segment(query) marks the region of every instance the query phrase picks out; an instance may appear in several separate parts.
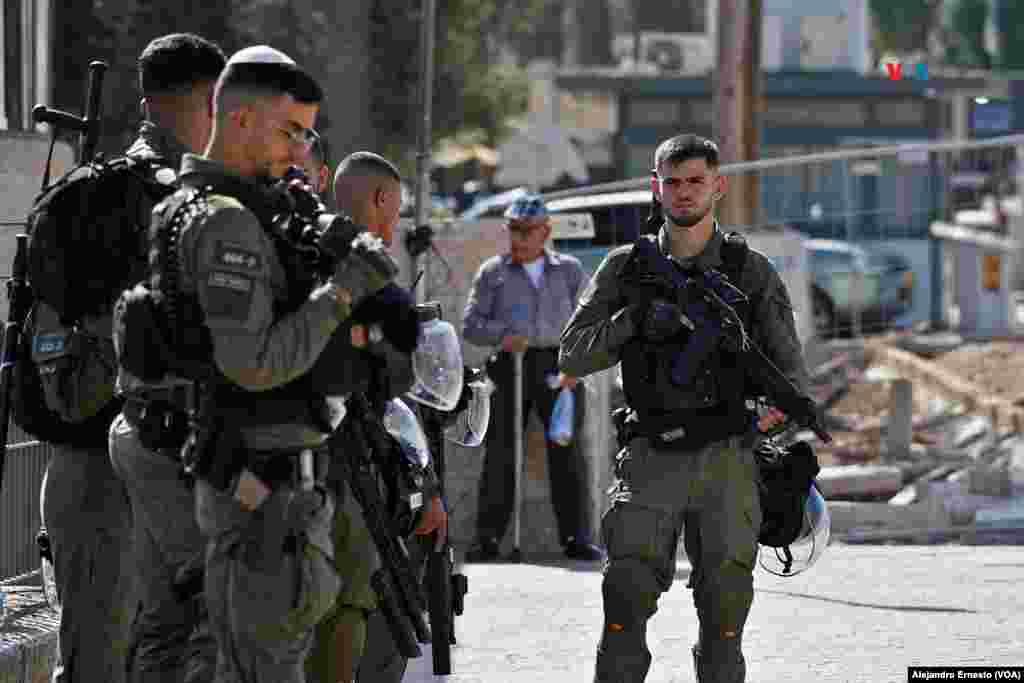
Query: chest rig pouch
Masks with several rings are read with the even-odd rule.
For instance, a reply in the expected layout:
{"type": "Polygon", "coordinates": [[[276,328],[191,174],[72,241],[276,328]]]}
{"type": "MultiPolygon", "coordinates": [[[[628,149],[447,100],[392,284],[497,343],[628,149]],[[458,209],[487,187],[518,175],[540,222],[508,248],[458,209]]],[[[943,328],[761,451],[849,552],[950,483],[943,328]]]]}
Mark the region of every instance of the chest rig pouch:
{"type": "Polygon", "coordinates": [[[749,299],[738,286],[748,250],[745,240],[737,232],[724,236],[721,251],[723,265],[720,271],[692,271],[686,273],[659,251],[655,236],[648,235],[637,239],[634,257],[656,263],[663,277],[651,279],[637,287],[635,282],[627,283],[627,289],[642,302],[658,296],[676,302],[693,325],[667,341],[659,343],[637,338],[627,343],[622,352],[623,386],[628,404],[644,417],[690,414],[707,416],[719,412],[730,415],[741,413],[737,406],[742,405],[744,392],[743,370],[737,353],[750,317],[749,299]],[[724,315],[718,303],[726,303],[732,313],[724,315]]]}

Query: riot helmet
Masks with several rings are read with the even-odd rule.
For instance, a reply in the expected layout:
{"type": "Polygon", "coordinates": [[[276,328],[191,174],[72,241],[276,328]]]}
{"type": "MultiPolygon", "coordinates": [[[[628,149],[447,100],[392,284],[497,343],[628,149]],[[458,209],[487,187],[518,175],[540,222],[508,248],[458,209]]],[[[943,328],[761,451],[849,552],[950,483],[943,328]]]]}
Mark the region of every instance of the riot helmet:
{"type": "Polygon", "coordinates": [[[805,571],[816,563],[823,553],[829,542],[830,534],[830,516],[827,505],[816,484],[812,483],[804,500],[802,508],[803,512],[801,528],[795,540],[785,546],[770,546],[762,544],[759,561],[762,567],[770,573],[785,577],[794,576],[805,571]]]}
{"type": "Polygon", "coordinates": [[[495,385],[486,374],[480,373],[475,377],[469,379],[463,392],[467,392],[465,406],[459,412],[454,422],[443,430],[445,439],[453,443],[469,447],[479,446],[483,442],[489,423],[491,402],[490,397],[495,389],[495,385]]]}
{"type": "Polygon", "coordinates": [[[419,403],[443,411],[450,411],[457,406],[462,390],[464,370],[461,349],[455,329],[451,324],[443,320],[440,302],[430,302],[416,306],[419,317],[421,334],[419,343],[412,355],[412,362],[415,379],[412,387],[405,396],[419,403]]]}

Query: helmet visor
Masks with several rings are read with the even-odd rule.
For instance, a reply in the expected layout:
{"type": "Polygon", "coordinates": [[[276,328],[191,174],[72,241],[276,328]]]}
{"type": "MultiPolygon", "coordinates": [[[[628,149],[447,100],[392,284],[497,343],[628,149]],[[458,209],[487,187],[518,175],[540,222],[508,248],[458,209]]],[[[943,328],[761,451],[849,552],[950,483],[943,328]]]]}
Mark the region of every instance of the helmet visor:
{"type": "Polygon", "coordinates": [[[429,465],[431,458],[427,439],[414,413],[401,399],[395,398],[387,402],[383,419],[384,426],[388,433],[397,440],[401,447],[404,456],[417,466],[425,468],[429,465]]]}
{"type": "Polygon", "coordinates": [[[800,534],[789,546],[777,548],[761,545],[759,563],[767,571],[778,576],[793,576],[805,571],[815,564],[822,555],[829,542],[831,521],[826,502],[813,482],[803,508],[803,521],[800,534]]]}
{"type": "Polygon", "coordinates": [[[450,411],[457,405],[463,386],[463,375],[464,369],[460,345],[454,327],[446,321],[435,319],[421,324],[422,333],[420,341],[412,356],[413,369],[415,380],[413,386],[406,396],[419,403],[443,411],[450,411]]]}

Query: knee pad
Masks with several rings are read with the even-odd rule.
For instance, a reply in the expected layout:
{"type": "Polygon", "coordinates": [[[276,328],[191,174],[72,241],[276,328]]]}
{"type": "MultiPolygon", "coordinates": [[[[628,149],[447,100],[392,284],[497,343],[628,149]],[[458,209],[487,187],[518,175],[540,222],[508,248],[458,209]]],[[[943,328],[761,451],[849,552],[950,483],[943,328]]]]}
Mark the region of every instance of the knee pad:
{"type": "Polygon", "coordinates": [[[738,639],[741,634],[753,600],[753,587],[752,572],[744,566],[727,560],[714,570],[706,573],[694,591],[694,598],[701,624],[701,640],[738,639]]]}
{"type": "Polygon", "coordinates": [[[622,630],[631,630],[645,627],[648,619],[655,613],[661,590],[654,574],[646,564],[640,561],[618,560],[610,563],[602,583],[603,604],[606,624],[622,626],[622,630]]]}

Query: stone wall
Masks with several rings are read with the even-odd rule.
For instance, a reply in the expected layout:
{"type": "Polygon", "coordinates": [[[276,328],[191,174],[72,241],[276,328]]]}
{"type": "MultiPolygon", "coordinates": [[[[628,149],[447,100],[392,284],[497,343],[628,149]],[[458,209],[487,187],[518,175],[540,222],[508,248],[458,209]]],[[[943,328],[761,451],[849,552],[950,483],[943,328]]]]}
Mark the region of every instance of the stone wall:
{"type": "MultiPolygon", "coordinates": [[[[429,252],[422,259],[424,300],[440,301],[445,319],[453,324],[461,336],[462,316],[473,278],[480,265],[490,257],[507,250],[507,236],[501,218],[463,223],[454,223],[437,227],[433,241],[438,253],[429,252]]],[[[544,439],[539,419],[534,414],[526,435],[521,549],[526,555],[561,551],[552,505],[544,439]]],[[[610,458],[614,451],[614,438],[610,418],[615,372],[610,370],[587,377],[588,407],[582,438],[583,449],[588,466],[590,503],[593,523],[592,533],[597,537],[597,528],[605,503],[604,491],[610,483],[610,458]]],[[[473,541],[478,504],[477,491],[486,447],[469,448],[447,443],[448,470],[447,483],[451,508],[451,534],[462,547],[473,541]]],[[[392,251],[402,266],[404,284],[411,284],[415,272],[403,244],[397,239],[392,251]]],[[[494,350],[463,344],[463,354],[467,364],[480,367],[494,350]]],[[[512,524],[510,524],[505,549],[512,548],[512,524]]],[[[403,235],[409,226],[404,224],[397,234],[403,235]]]]}

